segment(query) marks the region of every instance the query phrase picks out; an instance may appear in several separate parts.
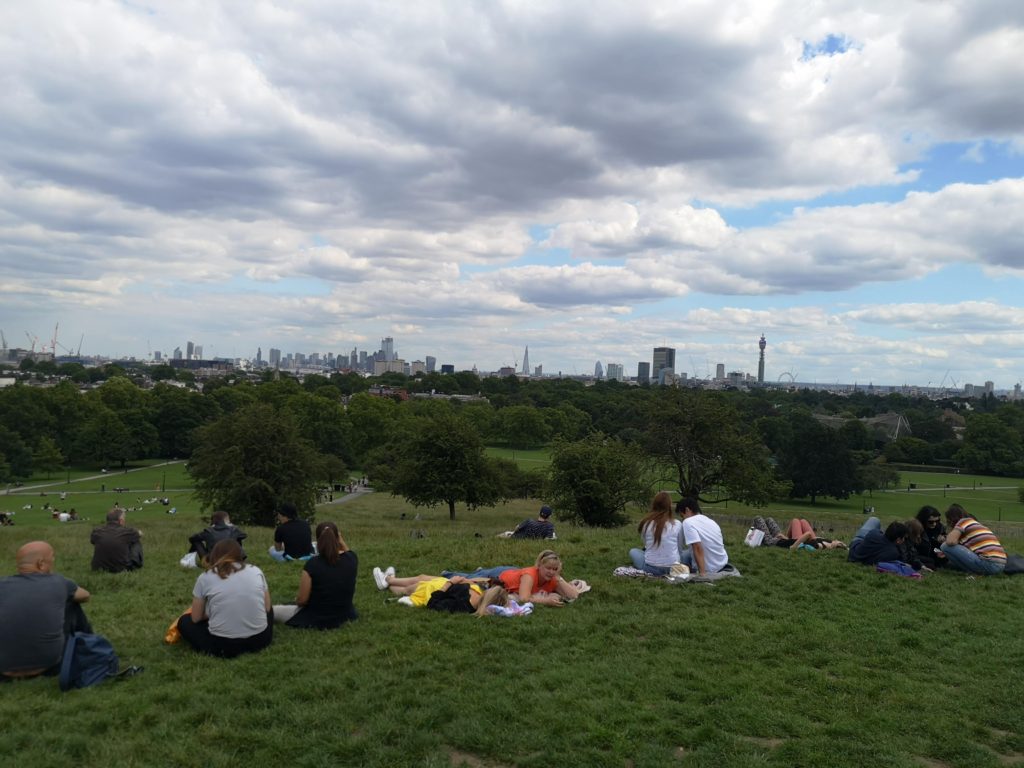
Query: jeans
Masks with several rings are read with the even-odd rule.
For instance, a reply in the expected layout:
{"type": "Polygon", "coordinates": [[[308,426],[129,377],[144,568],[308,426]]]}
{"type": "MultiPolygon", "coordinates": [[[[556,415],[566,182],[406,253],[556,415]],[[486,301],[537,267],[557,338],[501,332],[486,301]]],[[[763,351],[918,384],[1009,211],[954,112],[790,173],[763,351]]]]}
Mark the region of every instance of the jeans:
{"type": "Polygon", "coordinates": [[[629,556],[632,562],[633,567],[655,576],[663,576],[668,574],[671,569],[667,566],[658,566],[645,563],[645,550],[637,548],[633,548],[629,550],[629,556]]]}
{"type": "Polygon", "coordinates": [[[268,549],[268,553],[272,559],[278,562],[307,561],[313,557],[313,554],[308,555],[298,558],[293,558],[287,555],[284,550],[277,550],[273,545],[268,549]]]}
{"type": "Polygon", "coordinates": [[[881,523],[878,517],[873,516],[868,518],[852,538],[848,549],[852,551],[866,536],[871,530],[881,530],[881,523]]]}
{"type": "Polygon", "coordinates": [[[468,578],[486,578],[494,580],[498,580],[503,572],[510,570],[515,570],[516,566],[499,566],[490,568],[481,568],[473,572],[443,571],[440,574],[446,578],[454,576],[462,576],[468,578]]]}
{"type": "Polygon", "coordinates": [[[949,566],[957,570],[983,575],[993,575],[1002,573],[1006,563],[989,560],[979,556],[963,545],[942,543],[940,547],[941,551],[946,554],[949,566]]]}

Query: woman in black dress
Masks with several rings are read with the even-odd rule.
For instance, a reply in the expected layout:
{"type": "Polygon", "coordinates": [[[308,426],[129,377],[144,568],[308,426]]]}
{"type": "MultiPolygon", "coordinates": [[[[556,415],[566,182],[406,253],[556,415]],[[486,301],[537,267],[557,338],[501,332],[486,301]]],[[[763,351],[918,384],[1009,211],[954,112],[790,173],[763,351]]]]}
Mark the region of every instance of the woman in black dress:
{"type": "Polygon", "coordinates": [[[357,619],[357,614],[353,602],[358,562],[356,554],[346,546],[335,522],[323,522],[316,527],[316,534],[318,554],[306,562],[300,577],[300,583],[295,605],[274,606],[274,620],[292,627],[326,629],[337,628],[347,621],[357,619]]]}

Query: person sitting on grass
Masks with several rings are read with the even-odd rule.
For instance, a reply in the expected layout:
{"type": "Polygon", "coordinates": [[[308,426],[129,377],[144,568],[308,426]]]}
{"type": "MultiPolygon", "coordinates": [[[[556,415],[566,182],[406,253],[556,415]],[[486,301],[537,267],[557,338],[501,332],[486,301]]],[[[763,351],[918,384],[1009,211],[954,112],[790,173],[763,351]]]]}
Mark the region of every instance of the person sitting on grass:
{"type": "Polygon", "coordinates": [[[862,525],[852,539],[849,548],[848,561],[871,565],[876,565],[881,562],[891,562],[900,561],[901,555],[899,546],[907,536],[907,529],[905,524],[900,522],[891,522],[883,534],[879,518],[872,516],[862,525]]]}
{"type": "MultiPolygon", "coordinates": [[[[197,563],[205,560],[217,542],[223,539],[231,538],[238,542],[239,546],[248,535],[232,524],[226,511],[219,510],[212,513],[210,519],[211,524],[201,531],[189,537],[190,551],[196,553],[197,563]]],[[[245,559],[244,546],[243,548],[243,559],[245,559]]]]}
{"type": "Polygon", "coordinates": [[[489,579],[473,579],[460,576],[445,577],[422,574],[417,576],[400,578],[395,575],[395,569],[390,567],[383,571],[379,568],[372,569],[375,581],[379,590],[389,590],[400,597],[399,602],[405,605],[452,613],[472,613],[479,617],[487,615],[489,605],[505,606],[508,602],[508,592],[504,587],[495,585],[485,588],[489,579]]]}
{"type": "Polygon", "coordinates": [[[138,569],[143,566],[143,550],[141,540],[141,532],[126,525],[125,510],[117,504],[106,514],[106,524],[93,529],[90,540],[95,547],[91,565],[92,569],[116,573],[138,569]]]}
{"type": "MultiPolygon", "coordinates": [[[[941,546],[946,540],[946,528],[942,523],[940,511],[932,506],[926,505],[921,507],[915,516],[922,528],[922,535],[915,538],[915,545],[922,562],[932,568],[942,567],[948,564],[947,556],[941,551],[941,546]]],[[[915,532],[911,531],[912,537],[915,532]]]]}
{"type": "Polygon", "coordinates": [[[307,561],[300,577],[300,583],[295,605],[278,605],[273,607],[273,615],[276,622],[300,628],[333,629],[359,617],[353,605],[358,563],[356,553],[349,549],[334,522],[325,521],[319,524],[316,530],[318,555],[307,561]]]}
{"type": "Polygon", "coordinates": [[[537,518],[524,520],[509,534],[508,538],[525,539],[556,539],[554,524],[550,520],[552,513],[551,506],[541,506],[537,518]]]}
{"type": "Polygon", "coordinates": [[[270,593],[263,572],[256,566],[243,562],[241,547],[235,539],[223,539],[215,545],[209,556],[209,569],[196,579],[191,610],[178,620],[178,629],[182,637],[198,651],[213,656],[232,658],[241,654],[260,651],[272,643],[273,625],[270,593]]]}
{"type": "Polygon", "coordinates": [[[1006,564],[1006,553],[999,540],[989,528],[979,522],[960,505],[954,503],[946,510],[946,521],[950,527],[946,539],[939,549],[947,556],[950,568],[980,575],[992,575],[1002,573],[1006,564]]]}
{"type": "Polygon", "coordinates": [[[58,674],[67,638],[75,632],[92,633],[92,628],[81,606],[90,599],[90,593],[66,577],[54,572],[55,553],[51,545],[43,541],[31,541],[19,548],[15,555],[17,574],[0,580],[0,681],[58,674]]]}
{"type": "Polygon", "coordinates": [[[283,562],[297,560],[308,560],[314,555],[311,530],[308,522],[300,518],[294,504],[284,503],[280,505],[277,517],[279,523],[275,530],[274,537],[274,544],[268,552],[272,559],[278,562],[283,562]]]}
{"type": "Polygon", "coordinates": [[[682,538],[685,545],[680,551],[680,562],[688,566],[691,573],[700,576],[706,576],[720,572],[729,565],[728,556],[720,526],[712,519],[704,515],[696,498],[686,497],[676,504],[676,513],[682,517],[682,538]]]}
{"type": "Polygon", "coordinates": [[[652,502],[650,512],[639,522],[637,530],[643,540],[644,548],[631,548],[628,553],[634,567],[654,576],[664,576],[669,573],[672,565],[680,562],[682,523],[674,517],[671,495],[667,492],[663,491],[656,494],[652,502]]]}
{"type": "Polygon", "coordinates": [[[544,550],[538,556],[533,567],[521,568],[510,566],[502,566],[479,569],[473,572],[442,571],[444,577],[461,576],[472,579],[489,579],[502,585],[517,598],[520,603],[531,602],[538,605],[561,607],[567,601],[572,601],[579,597],[581,582],[569,582],[561,576],[562,562],[558,554],[551,550],[544,550]]]}

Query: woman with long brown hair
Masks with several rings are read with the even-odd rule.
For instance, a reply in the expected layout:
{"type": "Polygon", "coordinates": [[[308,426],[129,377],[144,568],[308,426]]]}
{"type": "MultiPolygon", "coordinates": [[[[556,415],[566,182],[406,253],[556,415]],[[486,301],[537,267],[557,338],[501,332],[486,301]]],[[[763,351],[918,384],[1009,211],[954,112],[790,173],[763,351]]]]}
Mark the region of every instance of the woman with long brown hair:
{"type": "Polygon", "coordinates": [[[258,567],[244,562],[241,547],[235,539],[223,539],[214,546],[208,557],[209,569],[198,577],[194,588],[191,612],[179,618],[178,626],[181,636],[197,650],[210,655],[230,658],[242,654],[261,650],[271,644],[273,627],[270,595],[264,575],[258,567]]]}
{"type": "Polygon", "coordinates": [[[353,602],[358,564],[356,553],[349,549],[334,522],[321,522],[316,529],[318,555],[307,561],[301,574],[299,588],[294,605],[280,605],[273,608],[274,620],[292,627],[324,629],[332,629],[358,617],[353,602]]]}
{"type": "Polygon", "coordinates": [[[644,543],[644,549],[633,548],[628,552],[634,567],[654,576],[668,575],[672,566],[680,561],[680,539],[683,525],[674,515],[672,499],[668,492],[660,491],[653,499],[650,512],[639,522],[638,529],[644,543]]]}

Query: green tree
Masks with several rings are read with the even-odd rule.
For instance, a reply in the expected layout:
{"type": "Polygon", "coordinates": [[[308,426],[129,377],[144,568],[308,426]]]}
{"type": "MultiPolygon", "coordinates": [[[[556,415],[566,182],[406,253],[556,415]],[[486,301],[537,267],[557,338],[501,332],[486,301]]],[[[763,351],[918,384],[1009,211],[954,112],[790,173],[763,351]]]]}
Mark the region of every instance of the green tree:
{"type": "Polygon", "coordinates": [[[51,438],[47,436],[41,436],[33,453],[33,464],[36,470],[40,472],[45,472],[48,480],[54,471],[60,470],[64,463],[64,457],[57,443],[51,438]]]}
{"type": "Polygon", "coordinates": [[[3,456],[2,460],[6,467],[4,480],[25,479],[32,475],[33,461],[32,453],[28,446],[17,433],[0,424],[0,452],[3,456]]]}
{"type": "Polygon", "coordinates": [[[582,440],[574,442],[556,440],[553,446],[546,495],[559,510],[559,516],[590,526],[609,527],[621,525],[626,521],[625,510],[631,504],[645,504],[651,495],[644,479],[649,477],[649,462],[640,448],[623,443],[602,433],[593,433],[582,440]]]}
{"type": "Polygon", "coordinates": [[[118,463],[123,466],[129,459],[134,458],[132,433],[119,416],[107,407],[99,405],[89,417],[79,432],[75,452],[78,457],[102,466],[118,463]]]}
{"type": "Polygon", "coordinates": [[[545,444],[550,438],[551,430],[540,410],[531,406],[517,405],[501,409],[498,413],[501,434],[511,447],[527,449],[538,447],[545,444]]]}
{"type": "Polygon", "coordinates": [[[390,444],[390,450],[395,458],[389,485],[393,495],[401,495],[412,505],[432,507],[442,503],[447,505],[450,519],[455,520],[455,504],[462,502],[470,508],[492,506],[504,497],[503,484],[495,463],[486,457],[480,437],[469,422],[452,413],[440,413],[432,417],[416,419],[407,429],[399,430],[390,444]]]}
{"type": "Polygon", "coordinates": [[[195,482],[195,493],[204,509],[215,508],[227,510],[233,521],[254,525],[272,525],[279,502],[292,502],[303,516],[311,516],[316,502],[318,484],[325,478],[327,469],[312,444],[301,436],[293,418],[265,403],[255,403],[196,430],[196,445],[189,463],[189,471],[195,482]]]}
{"type": "Polygon", "coordinates": [[[730,402],[720,393],[669,390],[659,392],[660,396],[652,402],[648,413],[647,446],[650,454],[673,469],[680,494],[706,500],[708,492],[715,491],[719,500],[732,499],[755,505],[763,505],[783,491],[776,481],[768,451],[757,434],[746,425],[730,402]]]}
{"type": "Polygon", "coordinates": [[[995,415],[986,413],[976,413],[969,416],[963,438],[963,444],[956,456],[958,463],[972,472],[1001,475],[1020,476],[1024,473],[1024,461],[1022,461],[1022,439],[1020,434],[995,415]]]}
{"type": "Polygon", "coordinates": [[[790,416],[791,439],[779,458],[779,474],[792,483],[791,496],[795,498],[809,497],[812,505],[820,495],[845,500],[859,485],[856,465],[853,456],[839,433],[820,423],[808,413],[796,412],[790,416]]]}

